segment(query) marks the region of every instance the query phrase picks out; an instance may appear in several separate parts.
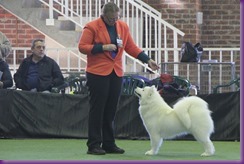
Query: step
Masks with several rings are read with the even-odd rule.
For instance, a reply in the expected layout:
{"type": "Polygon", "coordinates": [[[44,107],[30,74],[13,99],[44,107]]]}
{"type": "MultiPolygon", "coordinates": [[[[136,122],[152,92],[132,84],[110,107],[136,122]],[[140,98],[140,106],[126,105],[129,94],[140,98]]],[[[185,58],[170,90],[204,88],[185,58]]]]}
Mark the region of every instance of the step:
{"type": "Polygon", "coordinates": [[[76,26],[75,23],[71,22],[73,21],[67,20],[63,20],[59,22],[61,23],[60,24],[59,29],[62,31],[75,31],[76,26]]]}
{"type": "MultiPolygon", "coordinates": [[[[82,31],[83,27],[83,26],[76,25],[79,24],[80,24],[80,18],[78,17],[73,17],[71,18],[75,21],[74,22],[77,22],[77,24],[75,23],[75,31],[82,31]]],[[[88,23],[89,22],[91,21],[87,18],[83,17],[81,23],[82,24],[84,25],[88,23]]],[[[70,20],[69,19],[63,16],[58,16],[58,20],[62,21],[66,20],[70,20]]]]}
{"type": "MultiPolygon", "coordinates": [[[[47,8],[41,8],[41,10],[40,19],[44,20],[49,19],[49,9],[47,8]]],[[[53,14],[53,18],[56,19],[58,19],[59,13],[55,12],[53,14]]]]}
{"type": "Polygon", "coordinates": [[[42,4],[39,0],[22,0],[22,8],[39,8],[43,5],[42,4]]]}

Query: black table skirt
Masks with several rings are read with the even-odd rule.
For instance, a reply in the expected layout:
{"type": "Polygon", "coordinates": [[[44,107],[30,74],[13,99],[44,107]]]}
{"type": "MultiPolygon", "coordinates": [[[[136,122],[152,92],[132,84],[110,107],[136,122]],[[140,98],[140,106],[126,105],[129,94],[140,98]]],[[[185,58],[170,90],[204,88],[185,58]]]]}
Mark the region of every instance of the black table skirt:
{"type": "MultiPolygon", "coordinates": [[[[36,93],[14,90],[6,90],[2,89],[0,92],[0,138],[87,138],[88,112],[89,108],[88,97],[87,95],[79,95],[36,93]]],[[[210,110],[213,111],[212,115],[215,126],[215,131],[211,138],[213,140],[240,140],[240,92],[235,92],[218,94],[198,95],[209,103],[210,110]]],[[[115,122],[115,134],[116,138],[133,139],[149,139],[148,135],[143,125],[138,112],[138,99],[136,96],[122,95],[120,100],[115,122]]],[[[169,97],[165,96],[164,99],[169,105],[173,105],[179,97],[169,97]]],[[[187,135],[176,138],[179,139],[186,139],[191,140],[194,138],[190,135],[187,135]]]]}

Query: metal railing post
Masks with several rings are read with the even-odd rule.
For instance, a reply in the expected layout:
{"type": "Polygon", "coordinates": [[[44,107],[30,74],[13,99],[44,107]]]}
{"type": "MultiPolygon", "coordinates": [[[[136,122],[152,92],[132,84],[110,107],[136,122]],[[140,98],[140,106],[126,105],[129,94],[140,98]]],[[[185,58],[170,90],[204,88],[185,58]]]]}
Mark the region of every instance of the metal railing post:
{"type": "Polygon", "coordinates": [[[53,9],[53,0],[49,0],[49,19],[46,19],[46,25],[50,26],[54,26],[54,22],[53,9]]]}

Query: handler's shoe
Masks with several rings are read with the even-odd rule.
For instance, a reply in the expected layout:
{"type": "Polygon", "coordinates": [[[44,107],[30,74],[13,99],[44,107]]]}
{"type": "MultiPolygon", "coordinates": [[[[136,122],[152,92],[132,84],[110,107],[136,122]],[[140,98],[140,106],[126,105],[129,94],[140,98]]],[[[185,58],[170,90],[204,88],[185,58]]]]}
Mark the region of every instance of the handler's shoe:
{"type": "Polygon", "coordinates": [[[125,151],[122,149],[116,146],[112,146],[114,147],[103,147],[103,149],[104,149],[106,153],[115,154],[123,154],[125,151]]]}
{"type": "Polygon", "coordinates": [[[94,147],[96,148],[89,148],[87,152],[87,154],[98,155],[105,155],[106,153],[104,149],[103,151],[103,149],[99,147],[94,147]]]}

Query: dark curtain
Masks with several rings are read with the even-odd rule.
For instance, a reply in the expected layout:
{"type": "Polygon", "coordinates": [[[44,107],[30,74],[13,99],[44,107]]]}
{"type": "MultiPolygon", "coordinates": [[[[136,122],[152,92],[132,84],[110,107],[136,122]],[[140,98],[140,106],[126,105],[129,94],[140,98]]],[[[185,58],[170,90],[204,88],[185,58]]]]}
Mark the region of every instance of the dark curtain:
{"type": "MultiPolygon", "coordinates": [[[[87,127],[89,106],[87,94],[79,95],[36,93],[23,91],[2,89],[0,92],[0,138],[87,138],[87,127]]],[[[213,111],[212,116],[215,126],[215,131],[211,138],[213,140],[240,140],[240,92],[232,92],[230,93],[199,95],[199,96],[209,103],[209,107],[213,111]]],[[[135,96],[121,95],[117,113],[115,120],[115,135],[117,138],[132,139],[148,139],[148,135],[143,125],[138,112],[138,98],[135,96]]],[[[164,98],[167,103],[172,106],[176,102],[179,97],[171,96],[165,96],[164,98]]],[[[187,135],[176,138],[179,139],[187,139],[191,140],[194,138],[190,135],[187,135]]]]}

